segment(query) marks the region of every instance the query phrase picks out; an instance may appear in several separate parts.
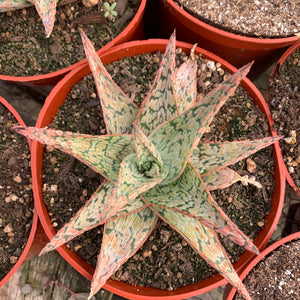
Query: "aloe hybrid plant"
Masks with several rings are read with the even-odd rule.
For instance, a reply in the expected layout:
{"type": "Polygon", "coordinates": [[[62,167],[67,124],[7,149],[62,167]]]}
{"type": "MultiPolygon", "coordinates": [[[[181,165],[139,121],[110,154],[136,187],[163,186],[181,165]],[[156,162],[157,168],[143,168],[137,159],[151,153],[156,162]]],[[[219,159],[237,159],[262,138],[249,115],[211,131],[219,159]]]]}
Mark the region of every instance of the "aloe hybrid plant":
{"type": "Polygon", "coordinates": [[[43,23],[46,32],[47,38],[51,35],[55,21],[56,7],[58,0],[4,0],[0,0],[0,12],[5,12],[23,8],[34,5],[43,23]]]}
{"type": "Polygon", "coordinates": [[[96,84],[103,112],[107,134],[98,136],[29,127],[15,127],[17,132],[37,141],[57,148],[72,155],[105,177],[104,181],[87,202],[68,223],[62,227],[40,254],[48,252],[66,243],[83,232],[104,223],[103,238],[96,269],[92,280],[90,297],[98,291],[115,271],[139,249],[149,236],[159,218],[163,219],[185,239],[195,251],[219,272],[249,300],[250,296],[237,275],[217,237],[218,232],[251,252],[258,254],[258,250],[252,242],[226,215],[211,196],[210,190],[226,187],[239,180],[248,181],[227,167],[228,166],[275,142],[278,137],[270,137],[259,140],[216,143],[205,143],[201,138],[219,109],[234,92],[242,78],[248,73],[251,64],[246,65],[221,84],[200,101],[196,102],[196,64],[191,60],[184,62],[175,73],[175,32],[171,37],[153,84],[141,107],[137,107],[112,80],[85,34],[81,32],[84,47],[96,84]]]}

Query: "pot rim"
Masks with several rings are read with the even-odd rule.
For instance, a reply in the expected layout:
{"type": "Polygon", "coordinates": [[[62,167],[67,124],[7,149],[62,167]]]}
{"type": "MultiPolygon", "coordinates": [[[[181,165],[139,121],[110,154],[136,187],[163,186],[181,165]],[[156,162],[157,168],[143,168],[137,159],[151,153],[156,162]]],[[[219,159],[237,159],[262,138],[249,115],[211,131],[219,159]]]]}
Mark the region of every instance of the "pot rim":
{"type": "Polygon", "coordinates": [[[260,38],[250,37],[244,36],[226,31],[213,26],[201,21],[187,12],[174,2],[174,0],[160,0],[165,2],[175,11],[178,16],[181,15],[185,22],[192,24],[192,27],[200,27],[205,30],[207,35],[209,35],[211,39],[217,42],[224,39],[230,40],[230,46],[232,47],[239,48],[242,44],[246,49],[257,50],[255,49],[267,50],[280,48],[277,46],[283,47],[287,46],[297,41],[299,37],[295,36],[279,38],[260,38]]]}
{"type": "MultiPolygon", "coordinates": [[[[253,260],[250,263],[243,271],[239,276],[241,280],[244,280],[245,278],[257,264],[263,260],[266,256],[284,244],[294,240],[300,238],[300,231],[299,231],[282,238],[282,239],[279,240],[272,244],[264,250],[253,260]]],[[[237,292],[235,288],[228,284],[227,288],[227,292],[225,288],[225,290],[223,299],[226,300],[232,300],[237,292]]]]}
{"type": "MultiPolygon", "coordinates": [[[[69,66],[59,70],[49,73],[39,75],[27,76],[16,76],[4,75],[0,74],[0,80],[15,82],[25,85],[53,85],[57,83],[65,75],[71,71],[81,66],[87,62],[87,58],[85,58],[69,66]]],[[[98,55],[104,53],[113,47],[117,45],[127,41],[137,30],[142,20],[145,11],[146,5],[146,0],[141,0],[140,5],[135,15],[128,25],[127,25],[123,31],[119,33],[116,37],[104,46],[97,51],[98,55]]]]}
{"type": "MultiPolygon", "coordinates": [[[[28,257],[32,257],[35,253],[33,255],[31,247],[34,241],[34,240],[36,233],[38,221],[38,216],[36,210],[37,209],[34,209],[33,216],[33,218],[30,232],[26,245],[21,255],[17,261],[11,269],[1,281],[0,279],[0,288],[8,281],[21,265],[28,257]]],[[[10,103],[7,102],[4,98],[0,96],[0,103],[4,105],[13,115],[21,126],[25,126],[25,124],[21,117],[10,103]]],[[[28,142],[29,147],[30,149],[30,145],[28,142]]],[[[27,141],[29,142],[28,138],[27,141]]]]}
{"type": "MultiPolygon", "coordinates": [[[[272,78],[278,71],[285,62],[296,50],[300,48],[300,41],[296,42],[298,43],[295,43],[286,50],[280,58],[276,65],[274,67],[270,75],[269,79],[269,83],[267,91],[267,103],[270,103],[270,83],[272,82],[272,78]]],[[[283,166],[286,178],[289,184],[293,189],[300,198],[300,187],[297,187],[289,172],[287,167],[283,159],[281,148],[280,149],[280,154],[282,161],[283,166]]],[[[275,130],[274,132],[275,136],[277,134],[275,130]]],[[[274,121],[273,124],[275,125],[274,121]]]]}
{"type": "MultiPolygon", "coordinates": [[[[226,284],[227,280],[218,274],[198,283],[182,287],[174,291],[167,291],[146,287],[136,287],[109,279],[104,288],[112,292],[131,299],[149,299],[149,297],[163,299],[180,299],[194,296],[220,286],[226,284]]],[[[275,171],[277,179],[272,199],[272,209],[266,219],[265,227],[254,241],[255,245],[261,250],[265,247],[272,234],[279,219],[282,210],[285,188],[285,178],[280,170],[281,165],[278,155],[279,145],[277,141],[273,146],[274,151],[275,171]]],[[[51,122],[58,108],[51,112],[51,108],[53,101],[57,105],[61,105],[68,94],[72,85],[91,72],[88,63],[80,68],[73,71],[57,84],[49,95],[41,111],[35,127],[45,127],[51,122]]],[[[43,149],[42,145],[33,140],[32,154],[32,164],[34,196],[39,216],[42,224],[46,233],[50,239],[54,236],[55,232],[48,214],[47,209],[43,201],[41,187],[42,183],[41,168],[41,162],[37,157],[41,157],[43,149]]],[[[153,39],[144,41],[136,41],[117,46],[100,56],[104,64],[114,61],[122,57],[134,55],[146,52],[164,51],[169,40],[153,39]]],[[[80,263],[77,262],[78,257],[65,246],[62,246],[57,249],[62,256],[78,271],[84,276],[91,280],[94,269],[80,258],[80,263]]],[[[241,83],[244,88],[247,89],[254,101],[258,102],[261,109],[266,115],[270,115],[268,108],[262,96],[257,89],[249,79],[245,78],[241,83]]],[[[236,71],[237,69],[219,57],[203,49],[197,47],[195,53],[202,53],[203,58],[204,57],[221,63],[224,68],[232,73],[236,71]]],[[[233,264],[237,271],[241,271],[245,266],[255,255],[245,251],[237,262],[233,264]]],[[[188,52],[192,49],[193,45],[182,42],[177,42],[176,46],[188,52]]]]}

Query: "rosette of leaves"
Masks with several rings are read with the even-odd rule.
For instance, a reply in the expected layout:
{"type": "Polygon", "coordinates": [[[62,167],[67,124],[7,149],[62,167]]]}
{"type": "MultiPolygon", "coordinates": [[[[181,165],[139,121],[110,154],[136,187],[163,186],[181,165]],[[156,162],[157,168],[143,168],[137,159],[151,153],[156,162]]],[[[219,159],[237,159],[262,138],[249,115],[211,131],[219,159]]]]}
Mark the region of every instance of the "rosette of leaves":
{"type": "Polygon", "coordinates": [[[0,0],[0,12],[5,12],[23,8],[34,5],[43,23],[46,32],[47,38],[51,35],[55,21],[56,7],[58,0],[28,0],[30,1],[24,0],[0,0]]]}
{"type": "Polygon", "coordinates": [[[251,64],[246,65],[221,84],[200,101],[196,101],[196,65],[191,59],[185,62],[175,71],[175,32],[171,37],[153,84],[143,104],[138,108],[112,80],[85,34],[81,32],[84,47],[95,81],[102,108],[107,131],[106,135],[95,136],[34,127],[16,127],[16,131],[30,138],[55,147],[74,156],[105,177],[104,181],[87,202],[77,213],[53,238],[41,253],[46,253],[66,243],[83,232],[104,223],[103,239],[95,272],[92,280],[90,297],[96,293],[116,270],[137,251],[150,235],[158,219],[162,218],[186,240],[196,252],[218,271],[249,300],[250,297],[235,271],[217,237],[219,233],[251,252],[258,254],[258,250],[252,242],[226,215],[212,197],[209,191],[229,186],[239,180],[248,181],[232,170],[228,166],[275,142],[279,138],[271,137],[253,141],[242,141],[215,143],[201,141],[202,136],[221,107],[234,92],[241,80],[249,71],[251,64]]]}

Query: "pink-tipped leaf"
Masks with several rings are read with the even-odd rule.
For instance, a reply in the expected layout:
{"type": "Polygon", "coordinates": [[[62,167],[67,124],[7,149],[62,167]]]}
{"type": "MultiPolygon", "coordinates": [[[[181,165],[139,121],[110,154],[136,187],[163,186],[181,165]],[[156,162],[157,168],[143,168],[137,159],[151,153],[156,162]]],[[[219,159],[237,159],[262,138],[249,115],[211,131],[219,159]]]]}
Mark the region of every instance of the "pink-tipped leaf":
{"type": "Polygon", "coordinates": [[[114,272],[138,250],[147,239],[152,231],[157,220],[157,217],[150,208],[146,208],[144,209],[132,214],[112,220],[106,223],[102,243],[101,250],[99,255],[96,269],[91,284],[91,291],[89,299],[100,289],[114,272]]]}
{"type": "Polygon", "coordinates": [[[197,103],[191,108],[180,115],[158,126],[151,134],[149,138],[161,154],[162,159],[165,165],[169,166],[169,173],[162,183],[163,184],[168,184],[178,178],[183,171],[188,160],[192,153],[193,148],[197,146],[203,134],[220,108],[233,93],[242,79],[248,72],[252,64],[248,64],[248,65],[240,69],[227,80],[225,81],[212,92],[208,95],[209,101],[205,98],[205,99],[197,103]]]}
{"type": "Polygon", "coordinates": [[[106,135],[96,136],[84,134],[80,134],[69,132],[63,132],[63,131],[31,127],[14,127],[15,131],[29,138],[44,144],[50,145],[73,156],[87,165],[97,172],[101,174],[109,180],[115,182],[117,179],[119,172],[120,164],[126,156],[134,152],[134,143],[131,135],[106,135]]]}
{"type": "Polygon", "coordinates": [[[192,165],[196,168],[198,173],[201,175],[205,174],[235,163],[264,148],[269,146],[280,139],[280,137],[268,137],[262,139],[250,141],[249,140],[229,142],[215,143],[204,143],[200,142],[194,150],[189,160],[192,165]]]}
{"type": "Polygon", "coordinates": [[[0,12],[4,12],[11,11],[23,8],[34,5],[30,2],[25,0],[0,0],[0,12]]]}
{"type": "Polygon", "coordinates": [[[78,211],[74,217],[60,229],[47,245],[43,249],[40,254],[41,255],[53,250],[71,240],[75,237],[78,236],[84,232],[93,228],[111,219],[129,214],[140,210],[146,207],[148,205],[138,197],[129,203],[121,209],[117,210],[114,208],[107,211],[108,202],[114,189],[114,185],[108,181],[104,181],[83,207],[78,211]]]}
{"type": "Polygon", "coordinates": [[[175,77],[174,87],[174,91],[176,96],[176,100],[179,113],[182,113],[193,106],[196,102],[197,88],[197,64],[189,59],[180,66],[177,71],[175,77]]]}
{"type": "Polygon", "coordinates": [[[162,123],[177,115],[176,101],[173,87],[175,63],[175,48],[176,36],[174,32],[171,36],[159,68],[152,86],[146,98],[143,103],[138,115],[136,123],[147,136],[158,126],[162,123]]]}
{"type": "Polygon", "coordinates": [[[251,300],[250,296],[234,269],[227,256],[225,251],[220,243],[216,234],[213,229],[203,225],[199,220],[195,219],[176,211],[161,207],[151,207],[158,215],[175,229],[191,246],[203,259],[225,277],[247,300],[251,300]]]}
{"type": "Polygon", "coordinates": [[[138,108],[115,83],[103,65],[94,48],[94,47],[83,31],[80,31],[82,40],[87,58],[94,77],[103,112],[106,127],[109,134],[123,133],[127,133],[131,131],[132,125],[138,114],[138,108]]]}
{"type": "Polygon", "coordinates": [[[237,227],[217,204],[207,190],[198,174],[190,164],[187,165],[183,173],[178,180],[168,185],[159,185],[152,189],[146,192],[142,195],[143,199],[153,205],[167,208],[175,210],[195,218],[198,218],[202,224],[209,227],[222,234],[237,244],[258,255],[259,252],[257,248],[247,236],[237,228],[237,227]]]}

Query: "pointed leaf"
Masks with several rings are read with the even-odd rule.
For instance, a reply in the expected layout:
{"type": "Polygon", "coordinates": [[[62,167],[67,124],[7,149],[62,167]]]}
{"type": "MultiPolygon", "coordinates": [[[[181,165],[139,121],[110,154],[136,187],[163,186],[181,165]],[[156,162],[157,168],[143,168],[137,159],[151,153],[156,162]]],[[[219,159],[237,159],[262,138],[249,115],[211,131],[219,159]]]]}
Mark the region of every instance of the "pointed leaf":
{"type": "Polygon", "coordinates": [[[179,113],[182,113],[193,106],[196,102],[197,88],[197,64],[192,61],[193,60],[188,60],[182,64],[179,68],[176,73],[174,85],[174,89],[176,97],[178,109],[179,113]]]}
{"type": "Polygon", "coordinates": [[[247,140],[243,141],[239,141],[218,143],[199,143],[194,149],[189,161],[197,170],[200,175],[205,174],[218,169],[235,163],[245,158],[261,149],[269,146],[281,138],[279,137],[269,137],[258,140],[249,141],[247,140]]]}
{"type": "Polygon", "coordinates": [[[152,207],[155,212],[164,220],[173,227],[176,231],[182,235],[195,251],[197,251],[202,258],[226,278],[237,290],[242,293],[245,298],[251,300],[251,298],[243,284],[236,273],[227,256],[225,251],[219,241],[215,232],[211,229],[205,226],[196,219],[188,217],[188,216],[176,211],[160,207],[152,207]]]}
{"type": "Polygon", "coordinates": [[[34,5],[30,2],[25,0],[3,0],[1,1],[0,2],[0,12],[5,12],[20,9],[26,7],[34,5]]]}
{"type": "Polygon", "coordinates": [[[94,77],[103,112],[104,118],[106,125],[107,131],[109,134],[122,133],[126,133],[130,131],[133,123],[136,118],[138,113],[138,109],[136,106],[124,93],[114,82],[109,74],[106,70],[96,52],[91,42],[84,33],[83,31],[80,31],[82,40],[87,58],[94,77]]]}
{"type": "Polygon", "coordinates": [[[171,36],[164,55],[157,73],[153,84],[147,96],[142,105],[142,107],[138,115],[136,122],[137,124],[146,135],[149,135],[157,126],[173,117],[177,115],[176,101],[173,89],[173,85],[175,64],[175,45],[176,37],[174,32],[171,36]]]}
{"type": "Polygon", "coordinates": [[[146,176],[150,177],[154,177],[158,176],[163,166],[163,163],[159,152],[158,152],[153,144],[141,130],[134,124],[133,130],[133,134],[135,147],[137,158],[139,169],[144,172],[146,176]]]}
{"type": "Polygon", "coordinates": [[[148,207],[135,213],[107,222],[105,226],[105,232],[103,238],[101,249],[98,259],[97,267],[92,280],[90,297],[94,295],[105,283],[112,274],[139,249],[149,236],[153,229],[157,221],[157,217],[148,207]]]}
{"type": "Polygon", "coordinates": [[[14,127],[13,129],[27,137],[38,141],[38,142],[50,145],[73,156],[87,165],[97,172],[100,173],[109,180],[115,182],[118,176],[121,161],[128,155],[134,152],[134,143],[131,135],[113,135],[109,136],[107,135],[95,136],[83,134],[77,134],[70,132],[65,132],[57,130],[50,130],[31,127],[14,127]]]}
{"type": "Polygon", "coordinates": [[[255,253],[259,253],[257,249],[250,239],[242,232],[238,228],[229,218],[214,200],[205,187],[194,168],[188,163],[185,170],[178,180],[168,185],[159,185],[152,189],[142,194],[142,198],[151,204],[156,206],[165,207],[190,215],[190,217],[198,218],[202,224],[211,228],[222,234],[234,242],[248,250],[255,253]]]}
{"type": "Polygon", "coordinates": [[[82,233],[95,227],[105,222],[109,219],[111,219],[129,214],[140,210],[148,205],[138,197],[120,210],[119,211],[111,210],[107,211],[107,203],[110,198],[114,188],[113,184],[105,180],[103,183],[96,191],[87,202],[76,214],[71,220],[62,227],[51,240],[44,248],[41,252],[40,255],[44,254],[55,249],[60,246],[68,242],[77,236],[81,235],[82,233]]]}
{"type": "Polygon", "coordinates": [[[248,183],[254,185],[259,188],[262,188],[262,185],[256,181],[248,178],[247,179],[247,175],[243,176],[241,176],[237,173],[231,169],[227,167],[223,167],[225,168],[220,168],[214,171],[212,171],[202,176],[202,179],[205,184],[206,188],[210,191],[212,191],[218,189],[222,189],[226,188],[239,181],[240,181],[244,184],[247,185],[248,183]]]}
{"type": "Polygon", "coordinates": [[[249,70],[251,64],[248,65],[239,70],[227,80],[223,82],[220,86],[210,93],[208,97],[201,101],[196,103],[193,107],[186,111],[182,114],[162,124],[153,131],[149,138],[161,154],[164,165],[173,166],[169,169],[169,173],[162,183],[163,184],[168,184],[178,178],[183,171],[193,149],[199,143],[200,139],[215,115],[226,101],[234,92],[243,76],[245,76],[249,70]]]}
{"type": "Polygon", "coordinates": [[[47,37],[49,37],[52,32],[54,25],[56,12],[56,8],[58,0],[28,0],[34,4],[39,15],[42,20],[46,33],[47,37]]]}

